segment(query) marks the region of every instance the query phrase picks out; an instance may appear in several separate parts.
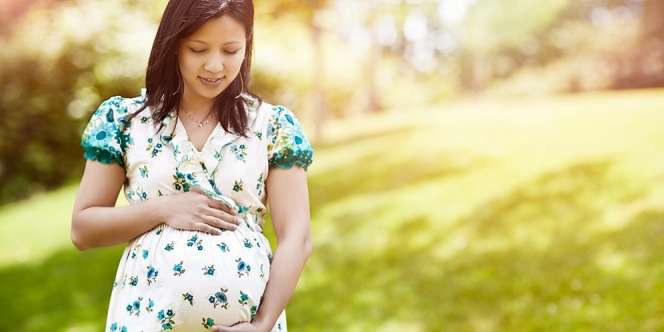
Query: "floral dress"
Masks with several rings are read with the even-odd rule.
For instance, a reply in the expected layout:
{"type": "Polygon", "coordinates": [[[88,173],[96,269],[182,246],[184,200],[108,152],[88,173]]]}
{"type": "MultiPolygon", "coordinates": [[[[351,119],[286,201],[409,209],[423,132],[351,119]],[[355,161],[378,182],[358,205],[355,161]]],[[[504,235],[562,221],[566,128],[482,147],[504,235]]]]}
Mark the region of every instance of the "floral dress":
{"type": "MultiPolygon", "coordinates": [[[[92,115],[81,137],[84,158],[108,164],[117,163],[127,172],[124,187],[125,198],[132,205],[161,196],[190,191],[196,185],[214,199],[234,209],[244,221],[236,230],[223,230],[220,235],[178,229],[162,224],[130,241],[120,260],[111,294],[105,331],[203,331],[216,324],[229,326],[238,322],[251,321],[256,315],[269,277],[272,254],[270,244],[263,234],[263,217],[266,212],[266,178],[271,167],[288,168],[298,166],[306,170],[312,161],[313,150],[294,114],[284,106],[258,102],[248,95],[243,95],[248,115],[248,138],[228,132],[218,123],[200,151],[191,143],[179,118],[172,111],[163,121],[164,127],[158,131],[159,123],[153,123],[150,106],[129,121],[126,116],[137,111],[145,100],[146,90],[141,88],[141,95],[133,98],[114,96],[104,101],[92,115]]],[[[271,331],[287,331],[285,309],[271,331]]]]}

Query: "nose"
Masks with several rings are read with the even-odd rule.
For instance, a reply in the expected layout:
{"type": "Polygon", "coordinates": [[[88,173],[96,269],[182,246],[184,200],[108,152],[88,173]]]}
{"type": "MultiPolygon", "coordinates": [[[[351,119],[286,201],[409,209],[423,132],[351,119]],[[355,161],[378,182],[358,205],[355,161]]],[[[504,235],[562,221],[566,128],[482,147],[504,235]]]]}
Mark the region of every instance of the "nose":
{"type": "Polygon", "coordinates": [[[223,62],[223,57],[217,54],[214,54],[210,56],[205,63],[204,68],[208,72],[216,74],[221,72],[222,71],[224,67],[223,62]]]}

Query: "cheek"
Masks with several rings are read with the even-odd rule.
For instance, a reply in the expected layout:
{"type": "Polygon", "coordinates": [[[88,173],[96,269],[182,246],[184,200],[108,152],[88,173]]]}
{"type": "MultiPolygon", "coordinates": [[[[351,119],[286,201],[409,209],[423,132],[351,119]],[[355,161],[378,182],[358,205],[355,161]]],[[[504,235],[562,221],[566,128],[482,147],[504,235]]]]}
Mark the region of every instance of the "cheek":
{"type": "Polygon", "coordinates": [[[196,73],[196,69],[198,65],[196,62],[196,59],[190,56],[185,56],[180,59],[180,67],[181,73],[186,76],[190,76],[193,72],[194,75],[196,73]]]}
{"type": "Polygon", "coordinates": [[[233,72],[238,72],[241,68],[244,58],[243,56],[237,56],[230,58],[228,62],[229,66],[229,69],[232,69],[233,72]]]}

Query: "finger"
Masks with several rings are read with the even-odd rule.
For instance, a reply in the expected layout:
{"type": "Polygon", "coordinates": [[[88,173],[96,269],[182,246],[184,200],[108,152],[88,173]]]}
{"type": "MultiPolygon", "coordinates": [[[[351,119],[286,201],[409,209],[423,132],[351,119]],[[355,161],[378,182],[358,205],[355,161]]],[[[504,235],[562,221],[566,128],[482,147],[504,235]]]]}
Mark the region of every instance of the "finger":
{"type": "Polygon", "coordinates": [[[193,192],[201,194],[207,196],[207,193],[201,189],[201,187],[197,185],[191,187],[190,192],[193,192]]]}
{"type": "Polygon", "coordinates": [[[231,230],[236,230],[238,226],[234,224],[221,220],[211,216],[201,216],[201,218],[204,222],[212,227],[221,228],[231,230]]]}
{"type": "Polygon", "coordinates": [[[234,215],[232,215],[224,211],[221,211],[213,208],[209,208],[205,210],[204,211],[205,215],[209,215],[215,217],[224,221],[238,225],[243,221],[241,217],[234,215]]]}
{"type": "Polygon", "coordinates": [[[209,201],[208,206],[221,210],[233,215],[237,215],[237,212],[233,209],[222,203],[212,198],[209,198],[208,201],[209,201]]]}
{"type": "Polygon", "coordinates": [[[222,232],[218,229],[208,225],[204,223],[196,223],[194,227],[194,230],[211,234],[216,235],[220,235],[221,233],[222,232]]]}

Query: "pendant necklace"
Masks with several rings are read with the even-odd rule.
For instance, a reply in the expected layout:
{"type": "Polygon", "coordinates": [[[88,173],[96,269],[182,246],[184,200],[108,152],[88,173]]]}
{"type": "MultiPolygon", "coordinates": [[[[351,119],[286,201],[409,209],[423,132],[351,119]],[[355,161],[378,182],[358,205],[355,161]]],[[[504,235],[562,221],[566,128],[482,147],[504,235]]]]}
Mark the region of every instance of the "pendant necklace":
{"type": "Polygon", "coordinates": [[[209,123],[209,119],[208,119],[213,112],[214,111],[214,107],[206,116],[203,120],[199,121],[194,118],[188,111],[184,110],[185,115],[194,122],[195,122],[198,127],[200,128],[208,124],[209,123]]]}

